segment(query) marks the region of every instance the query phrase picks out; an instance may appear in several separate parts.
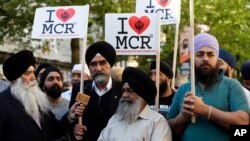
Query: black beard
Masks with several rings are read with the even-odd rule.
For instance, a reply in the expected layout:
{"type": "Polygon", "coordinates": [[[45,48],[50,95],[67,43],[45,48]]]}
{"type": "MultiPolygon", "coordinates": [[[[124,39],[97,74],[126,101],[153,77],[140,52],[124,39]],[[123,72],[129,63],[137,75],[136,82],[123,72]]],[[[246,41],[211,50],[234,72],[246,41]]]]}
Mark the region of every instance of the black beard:
{"type": "Polygon", "coordinates": [[[61,94],[62,90],[59,86],[55,85],[50,88],[45,88],[45,92],[46,90],[47,95],[53,99],[55,99],[61,96],[61,94]]]}
{"type": "Polygon", "coordinates": [[[168,80],[165,80],[160,84],[159,89],[159,94],[162,95],[165,93],[168,88],[167,81],[168,80]]]}
{"type": "Polygon", "coordinates": [[[215,68],[212,68],[210,64],[206,63],[203,63],[198,69],[196,66],[195,71],[196,77],[198,81],[208,86],[208,87],[213,85],[216,81],[218,76],[219,68],[219,67],[218,63],[217,63],[215,68]],[[209,69],[202,68],[205,66],[209,66],[209,69]]]}

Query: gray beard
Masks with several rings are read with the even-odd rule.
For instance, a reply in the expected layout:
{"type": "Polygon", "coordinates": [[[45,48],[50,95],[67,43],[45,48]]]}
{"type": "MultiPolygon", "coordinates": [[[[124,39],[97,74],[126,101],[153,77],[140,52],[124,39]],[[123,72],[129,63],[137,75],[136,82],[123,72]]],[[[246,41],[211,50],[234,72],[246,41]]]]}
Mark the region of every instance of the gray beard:
{"type": "Polygon", "coordinates": [[[22,82],[21,78],[18,78],[16,82],[12,85],[11,90],[12,95],[18,100],[19,100],[24,107],[25,111],[34,119],[39,126],[40,126],[40,120],[42,113],[48,114],[48,112],[50,109],[50,105],[48,100],[45,94],[42,92],[37,84],[36,80],[33,81],[29,83],[29,85],[26,84],[22,82]]]}
{"type": "Polygon", "coordinates": [[[108,79],[109,79],[107,75],[103,74],[101,74],[96,76],[95,75],[94,80],[97,85],[102,85],[106,83],[107,81],[108,83],[108,79]]]}
{"type": "Polygon", "coordinates": [[[116,113],[119,119],[128,123],[130,123],[136,120],[138,116],[141,109],[142,104],[143,100],[143,99],[139,97],[137,100],[133,101],[126,101],[121,98],[119,102],[119,103],[116,113]]]}

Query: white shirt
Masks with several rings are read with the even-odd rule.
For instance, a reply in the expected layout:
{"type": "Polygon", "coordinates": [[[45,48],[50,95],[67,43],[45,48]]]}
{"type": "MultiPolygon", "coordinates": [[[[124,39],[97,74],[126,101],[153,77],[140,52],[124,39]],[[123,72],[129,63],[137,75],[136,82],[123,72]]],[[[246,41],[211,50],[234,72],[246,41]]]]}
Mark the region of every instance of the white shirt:
{"type": "Polygon", "coordinates": [[[250,108],[250,91],[248,90],[244,87],[243,88],[244,92],[246,96],[249,106],[250,108]]]}
{"type": "Polygon", "coordinates": [[[98,89],[94,81],[93,80],[92,88],[94,88],[95,92],[100,96],[104,95],[104,94],[112,88],[112,81],[111,77],[110,77],[108,82],[105,88],[101,91],[98,89]]]}
{"type": "Polygon", "coordinates": [[[120,120],[116,114],[112,116],[107,125],[103,130],[100,135],[98,139],[98,141],[172,141],[172,134],[171,129],[167,121],[162,115],[157,112],[154,111],[147,106],[140,112],[140,113],[137,120],[133,122],[128,124],[129,123],[120,120]]]}
{"type": "Polygon", "coordinates": [[[66,91],[61,94],[61,97],[69,101],[71,100],[72,90],[72,88],[66,91]]]}

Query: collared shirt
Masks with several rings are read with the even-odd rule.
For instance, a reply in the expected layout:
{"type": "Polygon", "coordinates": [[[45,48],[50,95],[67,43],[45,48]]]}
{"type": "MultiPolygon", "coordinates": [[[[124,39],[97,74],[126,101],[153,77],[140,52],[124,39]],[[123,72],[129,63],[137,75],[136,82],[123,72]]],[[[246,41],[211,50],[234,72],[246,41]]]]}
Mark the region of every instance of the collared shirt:
{"type": "Polygon", "coordinates": [[[97,87],[94,81],[93,82],[92,87],[99,96],[101,96],[105,94],[107,92],[112,88],[112,81],[111,77],[110,77],[108,82],[105,88],[104,89],[100,91],[97,87]]]}
{"type": "Polygon", "coordinates": [[[72,93],[72,88],[66,91],[61,94],[61,97],[69,101],[70,101],[72,93]]]}
{"type": "Polygon", "coordinates": [[[109,120],[108,124],[103,130],[100,135],[98,139],[98,141],[172,141],[172,133],[169,125],[165,118],[162,115],[146,106],[140,113],[137,119],[131,123],[128,123],[120,119],[116,114],[112,116],[113,117],[109,120]]]}
{"type": "MultiPolygon", "coordinates": [[[[196,82],[195,89],[195,95],[201,97],[202,97],[203,102],[214,107],[223,111],[230,112],[234,112],[240,110],[250,112],[247,100],[241,85],[237,80],[230,78],[226,77],[221,71],[215,84],[209,87],[202,89],[200,85],[196,82]]],[[[230,137],[228,130],[222,128],[216,124],[212,121],[207,119],[207,117],[197,115],[195,124],[188,122],[184,130],[180,136],[180,141],[200,141],[201,139],[204,141],[228,141],[230,137]]],[[[175,118],[181,111],[182,107],[182,103],[186,93],[191,90],[191,84],[192,83],[188,82],[179,87],[175,95],[174,99],[167,117],[169,119],[175,118]]]]}

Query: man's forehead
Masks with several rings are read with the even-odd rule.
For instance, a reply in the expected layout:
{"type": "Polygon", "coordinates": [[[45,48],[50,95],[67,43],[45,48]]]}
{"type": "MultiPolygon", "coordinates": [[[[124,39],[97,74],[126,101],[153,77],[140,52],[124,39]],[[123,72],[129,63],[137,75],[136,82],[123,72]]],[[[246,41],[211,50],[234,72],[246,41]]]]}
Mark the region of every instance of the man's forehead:
{"type": "Polygon", "coordinates": [[[96,61],[100,61],[104,60],[108,61],[99,53],[97,53],[93,58],[91,61],[91,62],[96,61]]]}
{"type": "Polygon", "coordinates": [[[32,65],[25,71],[35,71],[34,65],[33,67],[32,65]]]}
{"type": "Polygon", "coordinates": [[[197,52],[201,52],[208,53],[206,52],[211,53],[211,52],[215,53],[215,51],[209,47],[203,47],[197,52]]]}
{"type": "Polygon", "coordinates": [[[228,65],[223,59],[219,58],[218,57],[218,62],[222,63],[223,64],[227,64],[228,65]]]}
{"type": "Polygon", "coordinates": [[[49,73],[47,77],[47,78],[52,77],[61,77],[59,73],[55,71],[53,71],[49,73]]]}
{"type": "Polygon", "coordinates": [[[129,84],[127,82],[123,84],[123,88],[130,88],[129,84]]]}

